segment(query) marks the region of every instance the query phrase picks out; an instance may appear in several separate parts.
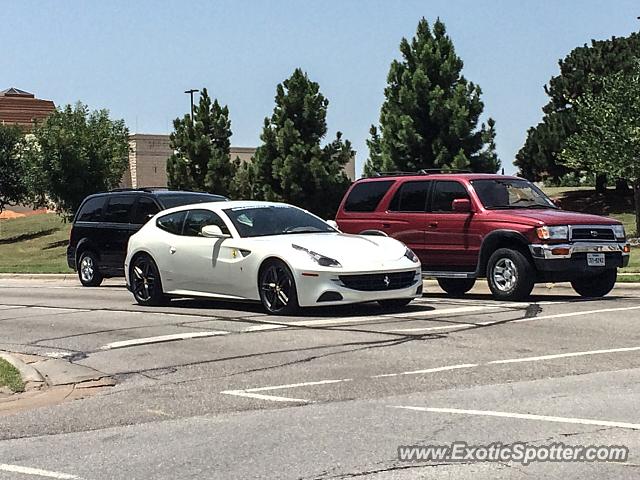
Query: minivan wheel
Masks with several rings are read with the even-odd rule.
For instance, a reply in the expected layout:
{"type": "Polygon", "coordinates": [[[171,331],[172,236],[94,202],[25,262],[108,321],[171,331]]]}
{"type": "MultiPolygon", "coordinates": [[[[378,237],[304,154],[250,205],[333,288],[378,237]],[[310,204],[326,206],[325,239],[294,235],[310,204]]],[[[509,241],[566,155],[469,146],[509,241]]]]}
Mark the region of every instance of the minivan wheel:
{"type": "Polygon", "coordinates": [[[493,295],[497,300],[516,301],[522,300],[529,296],[534,286],[535,280],[535,271],[530,261],[524,254],[519,251],[506,248],[502,248],[495,251],[491,256],[488,262],[487,269],[488,284],[493,295]]]}
{"type": "Polygon", "coordinates": [[[259,278],[259,291],[261,302],[265,309],[269,314],[280,315],[290,315],[295,313],[299,310],[299,306],[296,287],[293,274],[285,263],[279,260],[270,260],[260,269],[259,278]]]}
{"type": "Polygon", "coordinates": [[[97,287],[102,283],[104,276],[99,272],[97,256],[93,251],[86,251],[82,253],[78,262],[77,268],[79,279],[82,285],[86,287],[97,287]]]}
{"type": "Polygon", "coordinates": [[[460,297],[472,289],[475,283],[475,278],[438,278],[437,280],[440,287],[443,290],[450,296],[455,297],[460,297]]]}
{"type": "Polygon", "coordinates": [[[617,268],[605,270],[599,274],[580,278],[572,281],[571,284],[574,290],[580,295],[584,297],[602,297],[606,295],[614,288],[617,278],[617,268]]]}
{"type": "Polygon", "coordinates": [[[138,255],[133,261],[131,266],[130,273],[131,290],[137,303],[146,306],[156,306],[165,303],[166,299],[162,287],[160,275],[157,266],[151,257],[147,255],[138,255]]]}

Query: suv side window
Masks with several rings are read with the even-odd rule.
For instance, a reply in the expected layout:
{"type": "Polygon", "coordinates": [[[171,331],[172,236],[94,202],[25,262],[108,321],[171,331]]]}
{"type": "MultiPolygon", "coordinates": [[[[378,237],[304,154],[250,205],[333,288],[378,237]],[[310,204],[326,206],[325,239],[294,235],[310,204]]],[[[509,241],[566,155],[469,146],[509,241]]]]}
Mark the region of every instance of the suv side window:
{"type": "Polygon", "coordinates": [[[389,209],[390,211],[401,212],[426,212],[426,207],[427,197],[431,181],[407,181],[402,184],[395,194],[390,204],[389,209]]]}
{"type": "Polygon", "coordinates": [[[160,209],[157,205],[154,200],[148,197],[139,197],[134,216],[132,223],[136,224],[141,225],[145,224],[149,219],[160,211],[160,209]]]}
{"type": "Polygon", "coordinates": [[[389,189],[394,182],[395,181],[377,181],[363,182],[354,186],[345,202],[344,210],[350,212],[373,212],[389,189]]]}
{"type": "Polygon", "coordinates": [[[102,220],[102,211],[105,201],[105,196],[100,196],[98,197],[90,198],[83,204],[76,221],[87,222],[98,222],[102,220]]]}
{"type": "Polygon", "coordinates": [[[182,234],[186,236],[201,236],[201,230],[204,226],[213,225],[219,226],[223,233],[229,234],[229,231],[223,220],[215,213],[209,210],[200,209],[196,210],[189,210],[185,221],[182,234]]]}
{"type": "Polygon", "coordinates": [[[435,186],[432,197],[431,206],[431,212],[453,212],[452,203],[454,199],[469,198],[467,190],[461,183],[454,181],[438,181],[435,186]]]}
{"type": "Polygon", "coordinates": [[[104,214],[104,221],[114,223],[130,223],[133,206],[136,199],[136,195],[116,195],[110,197],[104,214]]]}
{"type": "Polygon", "coordinates": [[[177,235],[181,235],[184,221],[186,215],[186,211],[179,211],[161,217],[157,219],[156,224],[159,228],[170,233],[177,235]]]}

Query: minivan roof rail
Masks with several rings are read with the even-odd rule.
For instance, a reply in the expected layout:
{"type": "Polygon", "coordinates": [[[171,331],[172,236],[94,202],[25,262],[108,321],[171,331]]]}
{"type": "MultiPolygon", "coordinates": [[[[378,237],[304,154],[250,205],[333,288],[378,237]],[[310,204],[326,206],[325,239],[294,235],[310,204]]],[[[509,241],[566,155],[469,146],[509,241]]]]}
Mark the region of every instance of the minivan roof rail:
{"type": "Polygon", "coordinates": [[[166,187],[157,186],[152,186],[150,187],[128,188],[118,188],[112,189],[108,192],[123,192],[134,191],[151,192],[163,190],[168,190],[168,188],[166,187]]]}

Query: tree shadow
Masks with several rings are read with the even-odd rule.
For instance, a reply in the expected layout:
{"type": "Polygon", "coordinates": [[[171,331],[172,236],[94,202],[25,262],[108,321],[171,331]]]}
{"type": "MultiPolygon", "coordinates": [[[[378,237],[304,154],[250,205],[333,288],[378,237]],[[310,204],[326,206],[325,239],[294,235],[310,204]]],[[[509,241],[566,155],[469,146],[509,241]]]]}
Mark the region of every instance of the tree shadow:
{"type": "Polygon", "coordinates": [[[58,228],[52,228],[35,232],[31,232],[2,239],[0,239],[0,245],[10,244],[12,243],[30,240],[50,235],[58,231],[58,228]]]}

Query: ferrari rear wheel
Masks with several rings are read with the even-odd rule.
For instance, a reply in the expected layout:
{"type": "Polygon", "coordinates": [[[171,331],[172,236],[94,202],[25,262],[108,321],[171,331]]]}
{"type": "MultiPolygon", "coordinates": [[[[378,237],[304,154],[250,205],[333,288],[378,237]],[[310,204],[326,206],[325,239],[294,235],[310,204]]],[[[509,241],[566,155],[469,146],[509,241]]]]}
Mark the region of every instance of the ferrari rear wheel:
{"type": "Polygon", "coordinates": [[[261,268],[259,276],[259,291],[261,301],[265,309],[269,314],[280,315],[291,315],[299,310],[297,291],[294,278],[292,273],[285,263],[279,260],[270,260],[261,268]]]}

